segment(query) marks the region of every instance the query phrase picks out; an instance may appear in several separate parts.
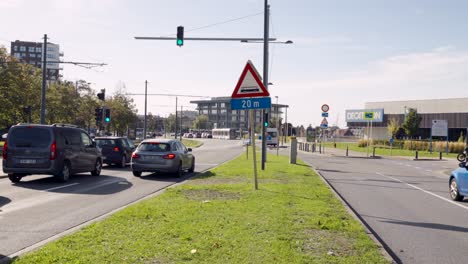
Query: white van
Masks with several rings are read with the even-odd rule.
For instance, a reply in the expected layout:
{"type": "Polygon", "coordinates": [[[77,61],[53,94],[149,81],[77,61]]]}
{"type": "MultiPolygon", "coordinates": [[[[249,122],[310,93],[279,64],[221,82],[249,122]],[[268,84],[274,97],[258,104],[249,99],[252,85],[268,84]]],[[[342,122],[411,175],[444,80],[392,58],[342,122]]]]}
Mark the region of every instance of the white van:
{"type": "Polygon", "coordinates": [[[266,145],[271,145],[278,146],[278,129],[276,128],[267,128],[266,133],[266,145]]]}

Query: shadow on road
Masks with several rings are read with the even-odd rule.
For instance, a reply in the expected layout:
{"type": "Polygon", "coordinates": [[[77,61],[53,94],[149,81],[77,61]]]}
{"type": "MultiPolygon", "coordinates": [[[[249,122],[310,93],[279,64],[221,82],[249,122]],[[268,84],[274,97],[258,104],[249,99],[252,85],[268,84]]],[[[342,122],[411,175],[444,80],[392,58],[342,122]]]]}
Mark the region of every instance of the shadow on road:
{"type": "Polygon", "coordinates": [[[434,223],[422,222],[414,222],[406,221],[395,219],[379,217],[366,215],[361,215],[364,217],[368,217],[372,218],[379,219],[383,222],[393,224],[412,226],[424,228],[452,231],[461,232],[468,232],[468,228],[467,227],[463,227],[450,225],[434,223]]]}
{"type": "MultiPolygon", "coordinates": [[[[11,202],[11,199],[10,199],[6,197],[0,196],[0,212],[2,211],[1,208],[3,206],[11,202]]],[[[1,254],[0,257],[1,259],[1,254]]]]}
{"type": "Polygon", "coordinates": [[[56,181],[54,177],[35,178],[31,180],[27,181],[28,177],[25,177],[26,181],[21,181],[12,185],[16,187],[41,191],[57,193],[83,194],[100,195],[105,195],[114,194],[130,188],[134,185],[124,178],[120,177],[106,175],[96,176],[78,174],[73,176],[67,183],[60,183],[56,181]]]}

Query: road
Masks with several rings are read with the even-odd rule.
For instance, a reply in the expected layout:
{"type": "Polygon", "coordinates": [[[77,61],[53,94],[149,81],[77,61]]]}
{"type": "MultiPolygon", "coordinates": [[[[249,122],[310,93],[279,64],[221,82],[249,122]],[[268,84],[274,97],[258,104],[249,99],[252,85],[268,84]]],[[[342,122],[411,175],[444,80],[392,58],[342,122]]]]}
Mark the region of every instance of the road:
{"type": "MultiPolygon", "coordinates": [[[[181,182],[195,174],[185,174],[184,178],[178,179],[168,175],[144,174],[142,178],[134,177],[128,167],[124,169],[105,166],[100,177],[92,176],[88,173],[73,176],[70,181],[64,184],[55,182],[51,176],[36,175],[25,177],[19,184],[12,184],[7,177],[0,180],[0,259],[5,256],[4,260],[29,250],[74,228],[107,214],[174,184],[181,182]]],[[[212,168],[237,156],[242,152],[242,145],[240,141],[232,141],[207,139],[202,147],[193,150],[196,160],[195,173],[212,168]]]]}
{"type": "Polygon", "coordinates": [[[448,188],[448,168],[456,169],[457,161],[415,161],[408,158],[386,158],[378,159],[356,158],[300,152],[299,157],[314,167],[329,183],[378,237],[397,262],[404,263],[468,263],[468,200],[461,202],[454,202],[450,200],[448,188]]]}

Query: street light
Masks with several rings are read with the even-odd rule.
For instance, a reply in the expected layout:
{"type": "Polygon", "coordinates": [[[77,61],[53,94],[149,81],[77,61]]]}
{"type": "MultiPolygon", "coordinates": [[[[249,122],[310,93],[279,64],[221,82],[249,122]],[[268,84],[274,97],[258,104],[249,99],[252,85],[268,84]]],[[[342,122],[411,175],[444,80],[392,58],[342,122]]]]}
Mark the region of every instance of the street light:
{"type": "MultiPolygon", "coordinates": [[[[277,113],[279,113],[278,109],[279,110],[278,100],[278,96],[275,96],[276,100],[276,125],[277,133],[279,134],[279,114],[277,113]]],[[[277,157],[279,154],[279,141],[278,137],[280,135],[277,135],[277,137],[276,137],[278,140],[276,145],[277,151],[277,157]]]]}

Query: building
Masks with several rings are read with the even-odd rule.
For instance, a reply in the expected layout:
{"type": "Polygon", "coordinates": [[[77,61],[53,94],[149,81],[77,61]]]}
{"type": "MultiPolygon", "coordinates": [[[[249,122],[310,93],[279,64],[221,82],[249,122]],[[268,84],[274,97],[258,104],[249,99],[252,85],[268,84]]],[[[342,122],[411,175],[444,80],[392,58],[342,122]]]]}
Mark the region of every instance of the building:
{"type": "MultiPolygon", "coordinates": [[[[448,128],[448,139],[455,142],[459,137],[462,132],[465,138],[468,126],[468,98],[454,98],[450,99],[415,100],[405,101],[373,102],[365,102],[365,109],[359,110],[346,110],[346,120],[349,128],[364,128],[369,125],[362,117],[367,112],[371,111],[378,117],[377,122],[372,122],[372,138],[381,139],[389,139],[390,137],[387,128],[390,119],[396,119],[398,123],[401,127],[405,119],[406,113],[411,109],[415,109],[420,117],[422,118],[419,127],[418,135],[423,139],[427,139],[431,138],[432,129],[438,120],[446,120],[448,128]],[[379,115],[381,109],[382,116],[379,115]]],[[[366,137],[370,133],[365,133],[366,137]]]]}
{"type": "MultiPolygon", "coordinates": [[[[17,40],[11,43],[11,47],[10,51],[12,56],[23,62],[30,64],[37,67],[42,68],[43,48],[43,43],[39,42],[22,41],[17,40]]],[[[59,45],[51,43],[47,43],[47,51],[46,51],[48,64],[47,62],[47,79],[51,81],[57,80],[61,77],[60,73],[61,67],[60,69],[59,63],[52,63],[54,62],[58,62],[63,55],[60,51],[59,45]]]]}
{"type": "MultiPolygon", "coordinates": [[[[249,118],[247,110],[231,110],[231,97],[215,97],[208,100],[197,100],[189,102],[197,105],[198,115],[207,115],[209,123],[207,127],[214,128],[233,128],[246,131],[249,127],[249,118]]],[[[281,116],[283,113],[281,109],[288,108],[288,105],[272,104],[269,120],[277,120],[276,115],[281,116]]],[[[261,124],[262,121],[261,116],[262,111],[258,110],[255,113],[255,124],[261,124]]]]}

